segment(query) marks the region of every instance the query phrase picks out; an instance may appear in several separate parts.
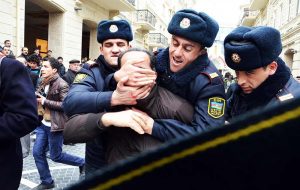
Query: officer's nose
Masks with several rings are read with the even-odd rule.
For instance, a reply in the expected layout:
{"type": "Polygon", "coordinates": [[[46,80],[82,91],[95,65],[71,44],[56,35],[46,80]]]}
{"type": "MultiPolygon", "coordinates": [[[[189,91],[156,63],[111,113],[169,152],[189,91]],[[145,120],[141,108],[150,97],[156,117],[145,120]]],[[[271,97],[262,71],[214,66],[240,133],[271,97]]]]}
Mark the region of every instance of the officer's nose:
{"type": "Polygon", "coordinates": [[[245,74],[244,74],[240,72],[239,73],[238,75],[237,73],[237,81],[239,86],[243,85],[243,83],[244,85],[246,81],[246,77],[245,74]]]}
{"type": "Polygon", "coordinates": [[[181,56],[182,50],[181,46],[177,47],[174,51],[174,56],[179,57],[181,56]]]}
{"type": "Polygon", "coordinates": [[[120,49],[115,43],[112,48],[112,52],[117,53],[121,50],[120,49]]]}

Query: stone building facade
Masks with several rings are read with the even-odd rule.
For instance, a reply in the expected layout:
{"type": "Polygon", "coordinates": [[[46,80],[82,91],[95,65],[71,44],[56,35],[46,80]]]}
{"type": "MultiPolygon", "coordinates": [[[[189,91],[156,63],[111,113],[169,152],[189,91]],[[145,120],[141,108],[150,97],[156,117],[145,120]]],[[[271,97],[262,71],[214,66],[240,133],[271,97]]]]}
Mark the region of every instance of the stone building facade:
{"type": "Polygon", "coordinates": [[[242,7],[243,13],[241,21],[241,25],[250,26],[257,26],[264,25],[274,27],[278,29],[281,33],[282,37],[283,50],[281,56],[286,62],[291,69],[294,76],[300,76],[300,0],[251,0],[249,4],[242,7]]]}
{"type": "Polygon", "coordinates": [[[1,18],[0,25],[0,45],[3,45],[4,40],[11,40],[12,44],[12,49],[15,55],[20,55],[22,46],[28,46],[30,53],[37,45],[44,54],[48,49],[52,49],[54,57],[63,56],[66,66],[69,60],[74,59],[81,59],[82,57],[97,58],[99,54],[99,45],[96,40],[97,29],[97,25],[100,20],[107,19],[126,19],[131,23],[133,30],[135,39],[132,43],[133,46],[146,48],[150,50],[167,46],[169,37],[167,30],[168,23],[173,14],[179,9],[193,7],[195,0],[178,0],[174,1],[162,0],[0,0],[0,14],[1,18]]]}

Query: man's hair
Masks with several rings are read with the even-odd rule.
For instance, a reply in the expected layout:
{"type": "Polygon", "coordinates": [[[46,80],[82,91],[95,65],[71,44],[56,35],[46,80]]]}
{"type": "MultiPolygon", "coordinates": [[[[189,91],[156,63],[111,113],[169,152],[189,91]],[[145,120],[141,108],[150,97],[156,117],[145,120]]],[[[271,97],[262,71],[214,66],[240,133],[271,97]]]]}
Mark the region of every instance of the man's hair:
{"type": "Polygon", "coordinates": [[[11,40],[5,40],[4,43],[5,44],[11,40]]]}
{"type": "Polygon", "coordinates": [[[52,69],[57,69],[57,73],[58,72],[60,68],[60,64],[59,64],[58,60],[52,57],[48,58],[47,57],[42,59],[44,60],[42,61],[49,61],[50,65],[51,65],[52,69]]]}
{"type": "Polygon", "coordinates": [[[121,60],[124,55],[129,52],[143,52],[147,54],[149,56],[150,60],[150,66],[153,70],[155,69],[155,65],[157,61],[156,62],[156,58],[153,53],[150,52],[144,49],[138,48],[131,48],[121,53],[118,58],[118,68],[121,68],[121,60]]]}
{"type": "Polygon", "coordinates": [[[64,59],[60,56],[56,59],[62,59],[62,60],[64,59]]]}
{"type": "Polygon", "coordinates": [[[21,51],[25,50],[23,49],[25,48],[29,49],[25,46],[21,48],[21,51]]]}
{"type": "Polygon", "coordinates": [[[33,62],[37,64],[38,66],[40,64],[40,60],[38,56],[39,55],[33,54],[31,54],[27,59],[28,62],[33,62]]]}

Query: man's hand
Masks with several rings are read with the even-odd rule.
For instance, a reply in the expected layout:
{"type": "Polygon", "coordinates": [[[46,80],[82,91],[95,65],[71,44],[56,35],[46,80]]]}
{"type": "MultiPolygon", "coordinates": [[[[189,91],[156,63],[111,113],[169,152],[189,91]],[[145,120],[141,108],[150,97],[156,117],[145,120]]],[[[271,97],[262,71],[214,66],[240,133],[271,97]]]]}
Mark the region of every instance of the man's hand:
{"type": "Polygon", "coordinates": [[[152,85],[148,85],[140,87],[138,87],[124,86],[126,85],[124,84],[128,82],[128,77],[125,77],[118,82],[116,90],[114,91],[112,95],[111,104],[112,106],[121,105],[134,105],[137,103],[136,100],[139,99],[143,98],[151,91],[152,87],[152,85]]]}
{"type": "Polygon", "coordinates": [[[115,80],[118,82],[123,78],[127,76],[128,78],[126,85],[131,86],[142,86],[155,83],[156,77],[156,72],[150,69],[141,68],[134,65],[135,64],[145,61],[143,60],[129,60],[122,66],[120,70],[116,71],[114,75],[115,80]]]}
{"type": "Polygon", "coordinates": [[[112,126],[119,127],[127,127],[132,129],[138,133],[140,134],[144,134],[143,126],[144,128],[146,124],[144,120],[143,121],[143,116],[141,113],[130,110],[125,110],[127,111],[114,112],[106,113],[103,115],[101,120],[103,125],[106,127],[112,126]]]}
{"type": "Polygon", "coordinates": [[[142,126],[145,133],[149,134],[150,136],[152,133],[154,122],[154,120],[146,113],[142,111],[135,108],[132,108],[133,111],[138,113],[142,114],[142,116],[143,120],[146,125],[144,125],[142,126]]]}
{"type": "Polygon", "coordinates": [[[37,102],[41,104],[42,106],[45,98],[43,97],[42,97],[38,97],[37,100],[37,102]]]}

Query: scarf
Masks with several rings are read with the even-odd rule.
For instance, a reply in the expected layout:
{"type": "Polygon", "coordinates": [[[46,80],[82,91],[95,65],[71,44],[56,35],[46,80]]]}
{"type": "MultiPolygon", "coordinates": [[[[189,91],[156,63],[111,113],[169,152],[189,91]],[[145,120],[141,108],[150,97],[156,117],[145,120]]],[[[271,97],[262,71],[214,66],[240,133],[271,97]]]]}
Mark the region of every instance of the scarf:
{"type": "MultiPolygon", "coordinates": [[[[37,91],[39,91],[37,92],[43,95],[44,94],[45,96],[45,86],[50,85],[51,82],[55,80],[59,77],[59,74],[57,73],[54,74],[46,78],[43,78],[43,79],[40,84],[37,91]]],[[[51,121],[51,117],[49,116],[51,116],[49,108],[45,106],[43,106],[40,104],[38,104],[38,115],[42,115],[45,120],[47,121],[51,121]]]]}
{"type": "Polygon", "coordinates": [[[106,77],[110,74],[116,72],[117,70],[117,66],[115,67],[113,67],[106,62],[106,60],[105,60],[103,55],[101,55],[97,58],[96,62],[97,63],[92,66],[91,65],[91,69],[92,67],[96,67],[99,66],[101,68],[100,71],[103,76],[106,77]]]}
{"type": "MultiPolygon", "coordinates": [[[[198,76],[200,72],[201,72],[209,65],[210,61],[209,61],[207,53],[205,53],[199,56],[190,64],[181,70],[175,73],[171,72],[170,69],[169,48],[167,48],[163,50],[157,55],[157,63],[155,67],[158,74],[159,75],[164,78],[165,77],[167,77],[169,82],[173,82],[179,86],[179,87],[183,87],[189,84],[192,80],[198,76]]],[[[160,82],[164,83],[160,79],[159,83],[160,82]]],[[[168,84],[162,84],[164,86],[168,84]]]]}

